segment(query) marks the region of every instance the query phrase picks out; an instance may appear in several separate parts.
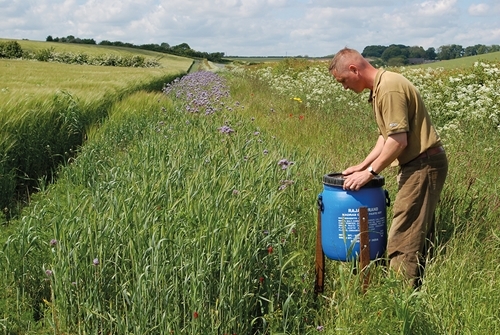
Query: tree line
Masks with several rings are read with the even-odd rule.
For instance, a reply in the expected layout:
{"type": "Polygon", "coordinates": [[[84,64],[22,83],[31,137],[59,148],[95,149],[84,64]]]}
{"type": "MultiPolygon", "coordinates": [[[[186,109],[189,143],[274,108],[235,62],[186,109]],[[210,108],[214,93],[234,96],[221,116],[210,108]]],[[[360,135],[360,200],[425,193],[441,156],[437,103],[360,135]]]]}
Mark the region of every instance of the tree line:
{"type": "Polygon", "coordinates": [[[135,44],[118,41],[112,41],[104,40],[98,43],[93,39],[79,38],[69,34],[67,37],[52,37],[50,34],[46,39],[47,42],[77,43],[84,44],[105,45],[134,48],[154,51],[162,53],[172,54],[180,56],[195,58],[200,58],[215,62],[223,62],[224,52],[216,52],[210,53],[193,50],[187,43],[182,43],[178,45],[172,46],[164,42],[160,44],[149,44],[135,45],[135,44]]]}
{"type": "Polygon", "coordinates": [[[366,46],[361,54],[367,58],[373,58],[372,62],[378,65],[384,65],[395,66],[421,63],[438,60],[448,60],[463,57],[483,54],[500,51],[500,45],[494,45],[488,46],[481,44],[465,47],[455,44],[440,46],[437,50],[432,47],[425,50],[420,46],[408,46],[400,44],[392,44],[388,46],[376,45],[366,46]]]}

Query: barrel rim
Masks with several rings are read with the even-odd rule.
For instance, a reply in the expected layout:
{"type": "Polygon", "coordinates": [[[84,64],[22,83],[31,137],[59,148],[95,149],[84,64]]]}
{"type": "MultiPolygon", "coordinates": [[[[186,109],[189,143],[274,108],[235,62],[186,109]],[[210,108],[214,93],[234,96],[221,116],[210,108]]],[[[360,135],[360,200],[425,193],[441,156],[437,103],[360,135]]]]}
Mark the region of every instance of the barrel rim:
{"type": "MultiPolygon", "coordinates": [[[[324,185],[333,186],[338,186],[342,187],[345,179],[341,172],[335,172],[333,173],[325,174],[323,177],[323,183],[324,185]]],[[[372,178],[372,179],[366,184],[361,188],[374,188],[383,187],[385,184],[385,180],[383,176],[381,175],[377,175],[372,178]]]]}

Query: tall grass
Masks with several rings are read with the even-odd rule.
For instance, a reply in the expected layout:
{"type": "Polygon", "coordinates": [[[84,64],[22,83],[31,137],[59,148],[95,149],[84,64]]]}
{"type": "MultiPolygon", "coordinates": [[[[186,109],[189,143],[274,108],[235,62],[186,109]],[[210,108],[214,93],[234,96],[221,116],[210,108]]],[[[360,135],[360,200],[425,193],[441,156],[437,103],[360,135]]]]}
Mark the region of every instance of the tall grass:
{"type": "MultiPolygon", "coordinates": [[[[492,301],[500,297],[491,289],[499,283],[494,277],[499,273],[498,264],[494,259],[498,253],[498,223],[500,218],[499,159],[492,153],[498,151],[498,94],[498,64],[475,63],[471,68],[422,72],[409,70],[404,73],[419,87],[441,132],[450,162],[450,171],[438,212],[438,244],[435,258],[430,260],[422,289],[418,292],[402,290],[390,276],[371,286],[365,298],[348,300],[340,303],[346,309],[329,310],[330,330],[335,324],[337,333],[440,334],[482,334],[498,332],[499,319],[496,306],[492,301]]],[[[320,153],[326,162],[334,155],[334,170],[340,170],[363,159],[371,147],[376,136],[371,131],[369,106],[364,103],[364,97],[350,97],[351,101],[348,106],[339,90],[325,82],[323,76],[311,75],[315,70],[300,68],[294,79],[275,69],[273,77],[265,76],[265,82],[272,82],[272,87],[260,89],[262,101],[274,101],[274,94],[301,95],[305,103],[321,108],[312,108],[311,114],[316,116],[317,130],[313,133],[316,143],[303,148],[311,154],[320,153]],[[319,83],[319,90],[327,87],[333,100],[325,104],[323,95],[314,95],[319,83]],[[329,148],[322,146],[332,137],[344,139],[329,148]],[[367,152],[353,151],[353,147],[363,148],[367,152]],[[284,78],[287,85],[274,84],[284,78]],[[355,129],[360,125],[365,131],[355,129]]],[[[260,125],[267,131],[278,134],[280,140],[299,146],[302,140],[299,128],[292,131],[280,127],[280,123],[268,123],[264,121],[260,125]]],[[[340,275],[332,271],[327,278],[327,285],[333,281],[333,286],[325,296],[326,302],[339,300],[339,290],[335,286],[340,275]]],[[[390,193],[395,194],[395,171],[388,169],[384,173],[390,193]]],[[[256,90],[252,76],[237,84],[256,90]]],[[[262,108],[249,112],[258,120],[267,117],[262,108]]],[[[279,114],[283,121],[294,107],[290,105],[279,114]]],[[[234,90],[236,97],[240,90],[234,90]]]]}
{"type": "Polygon", "coordinates": [[[92,125],[101,122],[109,113],[111,106],[133,92],[141,90],[158,91],[167,83],[187,69],[190,64],[189,60],[173,62],[169,69],[120,69],[91,66],[70,65],[13,60],[0,60],[2,75],[0,82],[0,121],[3,125],[0,143],[0,172],[2,177],[0,181],[0,207],[6,209],[3,214],[9,219],[17,214],[16,202],[26,197],[40,181],[46,182],[52,179],[58,164],[74,156],[77,149],[84,141],[87,129],[92,125]]]}
{"type": "MultiPolygon", "coordinates": [[[[364,96],[352,96],[331,84],[332,100],[323,102],[314,85],[299,85],[297,80],[307,84],[310,67],[305,67],[287,81],[297,91],[281,92],[250,74],[226,74],[231,96],[210,103],[211,112],[204,114],[207,100],[201,99],[199,112],[191,112],[197,98],[210,96],[209,91],[219,84],[193,88],[194,96],[138,93],[113,106],[109,121],[88,130],[89,140],[72,163],[60,171],[58,182],[39,192],[2,249],[0,326],[7,333],[50,332],[54,333],[309,334],[320,331],[329,334],[496,334],[500,329],[497,304],[498,269],[495,258],[500,246],[498,225],[500,211],[498,158],[490,153],[498,151],[498,130],[488,117],[453,119],[460,129],[439,124],[450,160],[450,172],[438,211],[438,243],[429,262],[421,289],[415,292],[382,266],[371,264],[371,283],[364,295],[353,263],[327,261],[325,292],[317,297],[313,292],[316,201],[324,174],[358,162],[370,150],[377,135],[364,96]],[[295,162],[282,170],[279,161],[295,162]]],[[[384,171],[389,192],[395,194],[395,169],[384,171]]],[[[457,73],[440,72],[435,75],[444,83],[457,73]]],[[[324,77],[317,77],[317,83],[328,83],[324,77]]],[[[280,76],[285,70],[280,68],[273,75],[280,76]]],[[[475,70],[465,69],[464,76],[475,70]]]]}

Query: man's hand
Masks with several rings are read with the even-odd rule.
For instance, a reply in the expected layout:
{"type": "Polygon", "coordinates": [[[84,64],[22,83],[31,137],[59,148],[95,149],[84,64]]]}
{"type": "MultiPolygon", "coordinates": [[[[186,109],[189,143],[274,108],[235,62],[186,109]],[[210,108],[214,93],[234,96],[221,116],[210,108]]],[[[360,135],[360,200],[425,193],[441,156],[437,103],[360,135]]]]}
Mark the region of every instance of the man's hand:
{"type": "Polygon", "coordinates": [[[361,164],[357,164],[359,165],[352,166],[348,168],[342,172],[342,175],[347,176],[347,175],[351,175],[352,173],[359,172],[364,170],[364,166],[361,164]]]}
{"type": "Polygon", "coordinates": [[[354,172],[346,176],[344,180],[343,187],[344,190],[357,191],[367,183],[373,178],[373,175],[367,170],[363,170],[358,172],[354,172]]]}

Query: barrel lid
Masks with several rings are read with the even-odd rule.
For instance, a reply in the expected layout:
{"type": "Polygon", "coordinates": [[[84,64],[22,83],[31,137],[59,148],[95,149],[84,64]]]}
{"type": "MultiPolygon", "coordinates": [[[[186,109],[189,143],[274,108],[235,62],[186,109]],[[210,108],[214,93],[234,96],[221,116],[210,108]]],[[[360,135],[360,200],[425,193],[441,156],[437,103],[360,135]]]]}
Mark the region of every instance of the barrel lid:
{"type": "MultiPolygon", "coordinates": [[[[343,173],[331,173],[323,176],[323,182],[325,185],[332,186],[343,186],[343,185],[345,178],[342,174],[343,173]]],[[[377,175],[361,188],[376,188],[381,187],[385,185],[385,180],[383,176],[379,175],[377,175]]]]}

